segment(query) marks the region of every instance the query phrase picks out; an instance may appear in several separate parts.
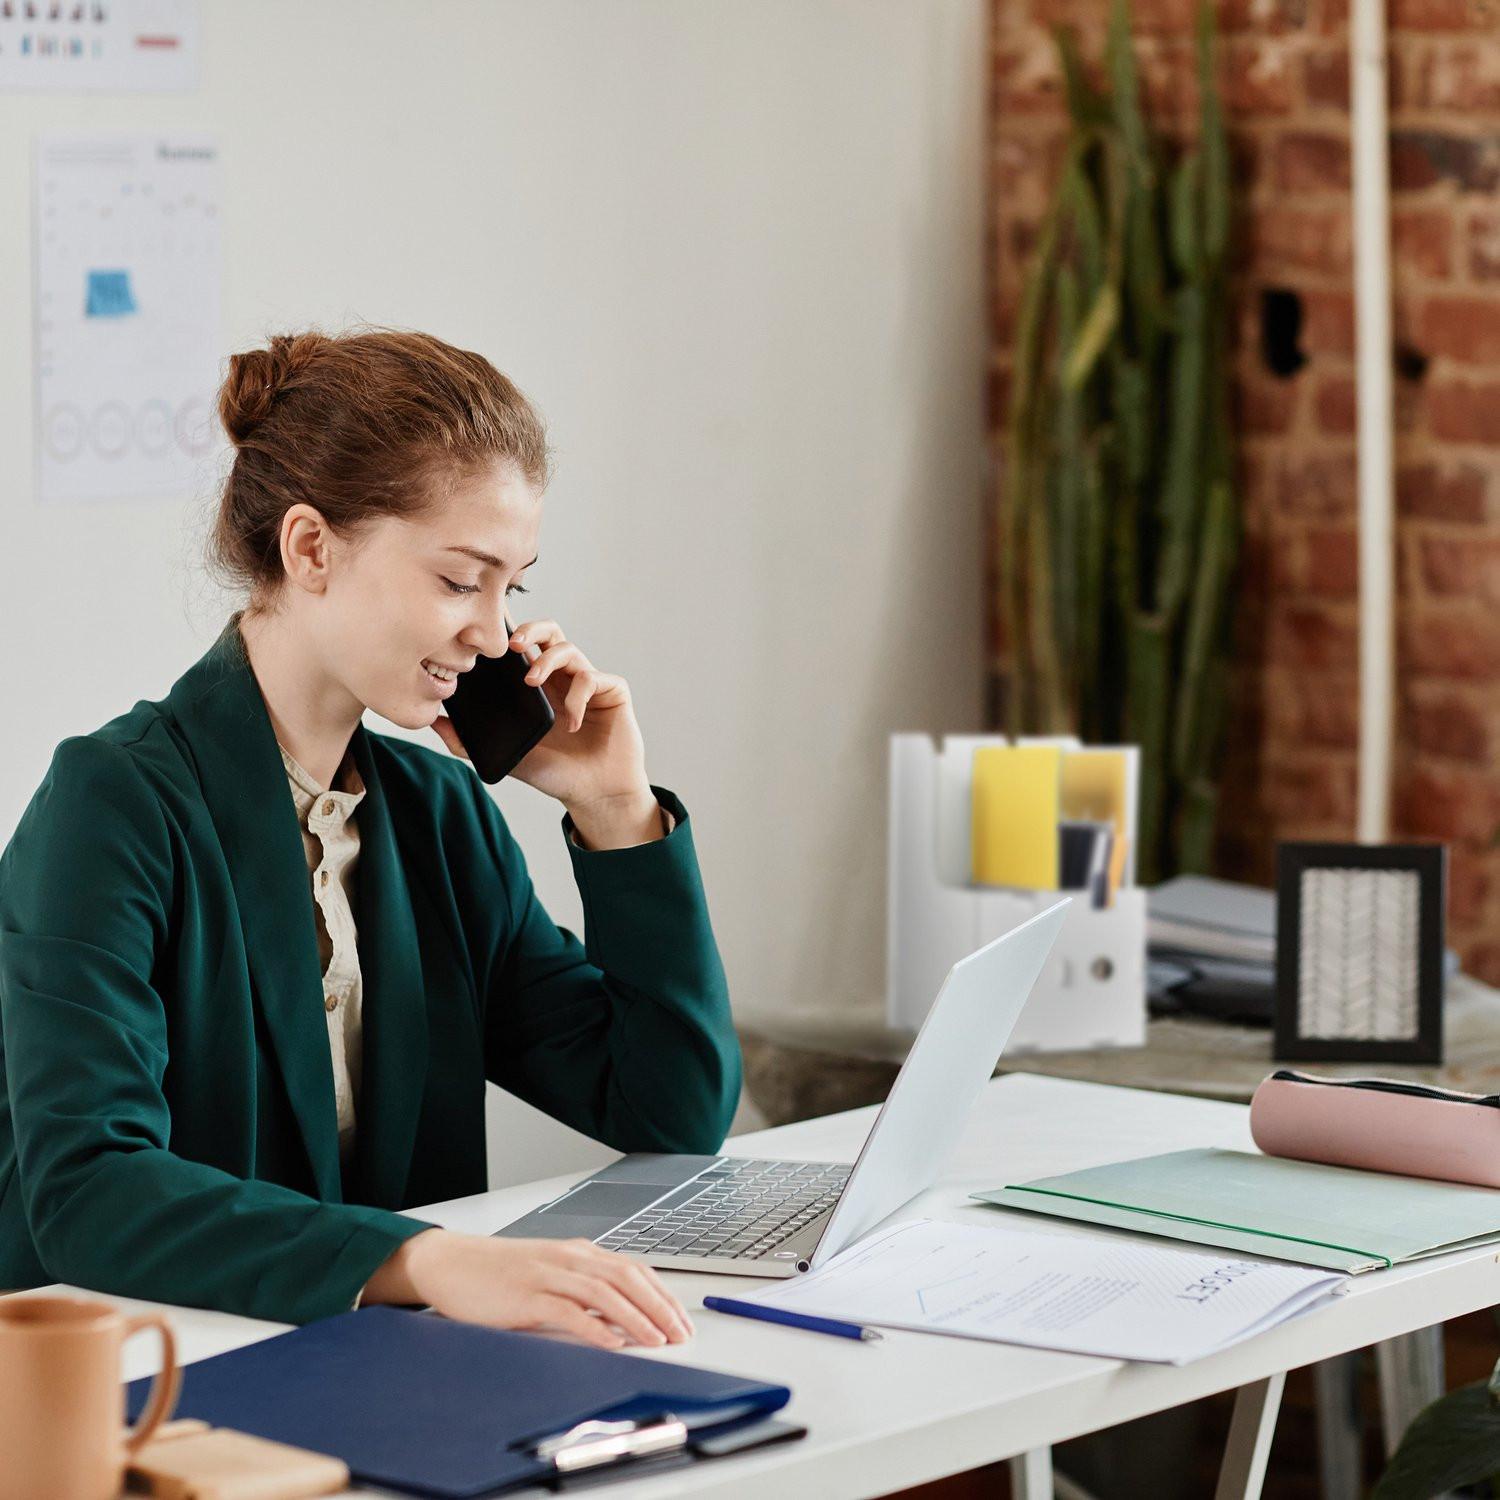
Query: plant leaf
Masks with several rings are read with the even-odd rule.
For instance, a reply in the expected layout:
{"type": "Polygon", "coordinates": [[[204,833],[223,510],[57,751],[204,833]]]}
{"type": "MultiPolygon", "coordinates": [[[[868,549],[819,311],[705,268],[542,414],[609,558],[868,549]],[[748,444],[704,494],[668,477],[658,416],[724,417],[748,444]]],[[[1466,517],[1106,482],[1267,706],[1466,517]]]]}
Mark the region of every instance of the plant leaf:
{"type": "Polygon", "coordinates": [[[1105,274],[1104,229],[1099,201],[1086,163],[1087,149],[1072,155],[1065,184],[1071,218],[1072,237],[1085,292],[1091,300],[1105,274]]]}
{"type": "MultiPolygon", "coordinates": [[[[1053,540],[1051,566],[1053,571],[1054,627],[1062,685],[1061,696],[1069,706],[1069,718],[1076,722],[1079,665],[1077,637],[1080,583],[1081,519],[1086,503],[1086,471],[1081,461],[1086,444],[1084,401],[1078,387],[1064,376],[1055,407],[1052,489],[1053,540]]],[[[1077,340],[1081,295],[1075,270],[1066,266],[1059,270],[1057,290],[1059,357],[1077,340]]]]}
{"type": "Polygon", "coordinates": [[[1428,1500],[1459,1485],[1471,1483],[1500,1470],[1500,1413],[1491,1397],[1491,1382],[1479,1382],[1455,1390],[1429,1405],[1414,1420],[1371,1494],[1371,1500],[1428,1500]]]}
{"type": "Polygon", "coordinates": [[[1071,27],[1058,26],[1054,30],[1054,38],[1059,54],[1068,111],[1076,127],[1094,127],[1106,122],[1109,116],[1108,104],[1089,81],[1078,51],[1076,34],[1071,27]]]}
{"type": "Polygon", "coordinates": [[[1087,380],[1104,349],[1114,334],[1119,319],[1120,303],[1117,288],[1107,281],[1102,286],[1077,332],[1062,371],[1063,386],[1070,392],[1077,391],[1087,380]]]}
{"type": "Polygon", "coordinates": [[[1138,611],[1128,622],[1127,649],[1128,688],[1127,709],[1127,741],[1140,746],[1140,779],[1137,816],[1139,869],[1143,883],[1154,884],[1159,878],[1159,871],[1167,773],[1166,732],[1171,693],[1168,659],[1169,645],[1166,624],[1161,618],[1138,611]]]}
{"type": "Polygon", "coordinates": [[[1200,101],[1200,145],[1203,163],[1203,249],[1207,260],[1218,264],[1225,256],[1229,233],[1230,167],[1225,125],[1214,73],[1215,20],[1212,0],[1201,0],[1198,18],[1197,43],[1200,101]]]}
{"type": "Polygon", "coordinates": [[[1225,664],[1214,660],[1214,648],[1223,636],[1225,605],[1230,596],[1237,546],[1237,521],[1229,482],[1221,479],[1210,483],[1198,542],[1196,571],[1188,599],[1183,630],[1182,660],[1174,725],[1173,769],[1184,783],[1192,783],[1211,760],[1212,706],[1216,690],[1222,686],[1225,664]]]}
{"type": "Polygon", "coordinates": [[[1140,105],[1138,76],[1133,49],[1129,0],[1114,0],[1108,22],[1105,59],[1113,94],[1112,102],[1116,121],[1136,172],[1146,179],[1152,174],[1146,127],[1140,105]]]}
{"type": "Polygon", "coordinates": [[[1202,290],[1189,282],[1177,290],[1176,342],[1172,351],[1167,443],[1158,502],[1161,527],[1161,546],[1154,599],[1170,628],[1174,628],[1189,586],[1197,520],[1202,499],[1201,460],[1207,348],[1202,290]]]}
{"type": "Polygon", "coordinates": [[[1169,224],[1173,263],[1182,276],[1191,276],[1196,273],[1202,248],[1199,221],[1199,185],[1201,173],[1201,159],[1197,151],[1191,151],[1184,156],[1172,174],[1170,183],[1169,224]]]}

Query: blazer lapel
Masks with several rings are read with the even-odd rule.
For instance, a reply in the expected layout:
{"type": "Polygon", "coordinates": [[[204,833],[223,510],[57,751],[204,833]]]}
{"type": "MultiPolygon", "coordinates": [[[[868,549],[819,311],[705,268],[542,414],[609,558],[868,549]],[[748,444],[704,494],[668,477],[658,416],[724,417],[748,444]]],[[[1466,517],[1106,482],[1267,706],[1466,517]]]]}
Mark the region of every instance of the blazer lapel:
{"type": "Polygon", "coordinates": [[[236,896],[255,993],[280,1066],[308,1156],[318,1196],[325,1201],[342,1201],[331,1056],[322,999],[321,971],[307,866],[295,809],[264,700],[242,646],[235,616],[207,654],[176,682],[166,700],[192,752],[206,803],[224,850],[236,896]]]}
{"type": "Polygon", "coordinates": [[[370,738],[362,725],[355,730],[351,750],[367,791],[356,812],[361,845],[356,880],[356,919],[363,988],[361,1081],[355,1154],[360,1201],[394,1210],[406,1206],[406,1187],[425,1082],[428,1042],[424,983],[416,925],[391,809],[372,755],[370,738]]]}

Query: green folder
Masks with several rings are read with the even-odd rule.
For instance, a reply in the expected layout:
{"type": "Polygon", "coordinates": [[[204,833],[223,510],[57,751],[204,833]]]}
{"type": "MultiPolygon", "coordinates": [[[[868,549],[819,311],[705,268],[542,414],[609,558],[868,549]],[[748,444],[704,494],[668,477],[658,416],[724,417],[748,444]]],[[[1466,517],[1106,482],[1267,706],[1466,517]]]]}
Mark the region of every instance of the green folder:
{"type": "Polygon", "coordinates": [[[1379,1173],[1222,1149],[1193,1149],[1126,1161],[973,1194],[978,1200],[1008,1208],[1131,1230],[1352,1273],[1384,1268],[1429,1255],[1500,1241],[1500,1190],[1379,1173]]]}

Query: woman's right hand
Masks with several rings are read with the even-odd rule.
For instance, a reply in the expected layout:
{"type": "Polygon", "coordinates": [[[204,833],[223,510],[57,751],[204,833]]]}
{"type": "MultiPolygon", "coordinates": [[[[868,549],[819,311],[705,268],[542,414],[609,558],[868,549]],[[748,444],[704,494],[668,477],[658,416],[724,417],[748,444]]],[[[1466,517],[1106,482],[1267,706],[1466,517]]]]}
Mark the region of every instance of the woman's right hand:
{"type": "Polygon", "coordinates": [[[423,1303],[454,1319],[505,1329],[564,1332],[599,1348],[618,1349],[628,1342],[648,1346],[684,1342],[694,1331],[685,1311],[652,1268],[583,1240],[506,1239],[433,1228],[407,1239],[374,1273],[366,1285],[361,1305],[378,1302],[423,1303]]]}

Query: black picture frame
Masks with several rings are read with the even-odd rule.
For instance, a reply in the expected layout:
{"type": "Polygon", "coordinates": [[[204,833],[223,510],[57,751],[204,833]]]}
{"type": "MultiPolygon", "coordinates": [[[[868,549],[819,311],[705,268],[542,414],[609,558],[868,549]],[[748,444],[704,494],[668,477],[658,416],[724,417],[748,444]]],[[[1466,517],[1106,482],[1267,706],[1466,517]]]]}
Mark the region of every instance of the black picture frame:
{"type": "Polygon", "coordinates": [[[1446,878],[1446,847],[1432,844],[1367,845],[1293,842],[1279,845],[1277,853],[1277,926],[1274,1037],[1276,1059],[1290,1061],[1387,1062],[1440,1065],[1443,1053],[1442,1015],[1446,878]],[[1419,907],[1416,951],[1417,1027],[1412,1035],[1403,1039],[1305,1036],[1301,1028],[1302,889],[1306,871],[1325,870],[1407,870],[1417,874],[1419,907]]]}

